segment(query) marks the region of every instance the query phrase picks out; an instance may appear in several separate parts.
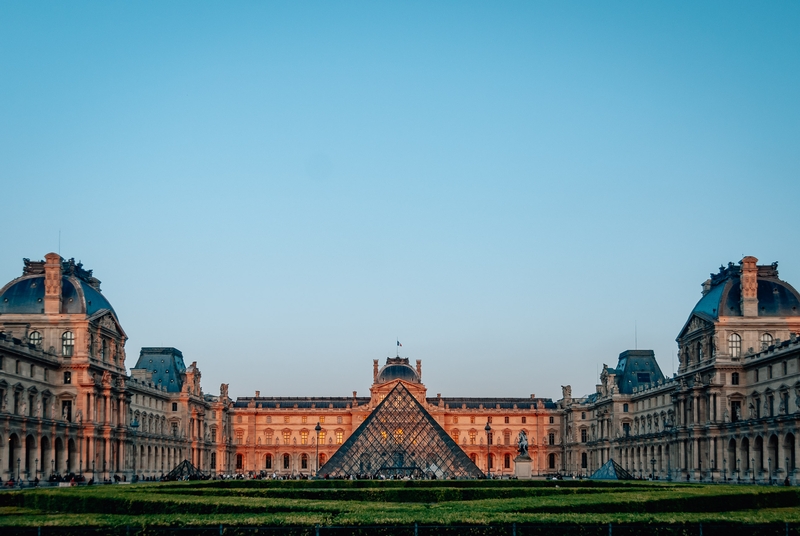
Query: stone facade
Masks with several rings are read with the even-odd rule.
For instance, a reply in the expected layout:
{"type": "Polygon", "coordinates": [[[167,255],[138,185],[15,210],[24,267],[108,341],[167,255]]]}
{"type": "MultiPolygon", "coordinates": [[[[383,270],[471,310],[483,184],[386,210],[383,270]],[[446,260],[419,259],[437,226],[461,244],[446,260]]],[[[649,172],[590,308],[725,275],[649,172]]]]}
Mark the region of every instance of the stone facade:
{"type": "Polygon", "coordinates": [[[663,376],[652,350],[631,350],[621,353],[615,368],[604,366],[595,394],[573,399],[570,386],[563,386],[560,401],[540,398],[482,398],[429,396],[422,380],[422,364],[399,356],[387,358],[383,367],[374,359],[369,396],[323,397],[252,397],[228,398],[228,384],[222,384],[218,396],[203,393],[197,363],[185,366],[181,352],[173,348],[143,348],[129,376],[126,371],[125,334],[113,308],[100,291],[100,282],[79,264],[51,253],[39,262],[25,260],[23,274],[0,290],[0,477],[29,479],[73,472],[100,479],[162,476],[185,458],[208,473],[311,474],[328,460],[399,381],[481,469],[496,475],[514,475],[518,433],[527,432],[533,476],[557,473],[590,474],[612,458],[632,474],[693,481],[729,478],[741,480],[795,479],[798,416],[800,411],[800,294],[778,278],[777,265],[759,266],[753,256],[722,268],[704,283],[702,296],[677,337],[680,370],[671,378],[663,376]]]}

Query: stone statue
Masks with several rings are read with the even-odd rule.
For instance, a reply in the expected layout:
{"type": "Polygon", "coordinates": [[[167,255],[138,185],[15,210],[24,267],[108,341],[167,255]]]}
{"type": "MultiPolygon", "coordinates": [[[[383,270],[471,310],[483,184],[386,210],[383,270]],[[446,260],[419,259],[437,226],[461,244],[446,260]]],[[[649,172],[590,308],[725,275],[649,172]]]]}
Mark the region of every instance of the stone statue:
{"type": "Polygon", "coordinates": [[[78,424],[82,423],[82,410],[78,409],[76,413],[76,419],[75,419],[78,424]]]}
{"type": "Polygon", "coordinates": [[[518,452],[520,456],[528,456],[528,441],[526,433],[524,430],[520,430],[518,438],[518,452]]]}
{"type": "Polygon", "coordinates": [[[42,414],[42,404],[41,400],[38,400],[37,403],[36,412],[36,416],[37,418],[41,418],[42,414]]]}
{"type": "Polygon", "coordinates": [[[730,422],[730,417],[729,413],[727,409],[726,408],[723,412],[723,422],[730,422]]]}
{"type": "Polygon", "coordinates": [[[21,404],[20,407],[20,415],[25,416],[27,415],[27,405],[24,399],[23,399],[21,404]]]}
{"type": "Polygon", "coordinates": [[[571,400],[572,396],[571,395],[571,385],[567,385],[565,386],[561,386],[562,392],[562,398],[566,401],[567,401],[571,400]]]}
{"type": "Polygon", "coordinates": [[[0,411],[4,411],[5,412],[8,406],[8,398],[7,394],[4,394],[3,398],[0,405],[0,411]]]}
{"type": "Polygon", "coordinates": [[[66,405],[64,405],[62,409],[62,419],[65,421],[69,420],[68,419],[68,410],[66,405]]]}

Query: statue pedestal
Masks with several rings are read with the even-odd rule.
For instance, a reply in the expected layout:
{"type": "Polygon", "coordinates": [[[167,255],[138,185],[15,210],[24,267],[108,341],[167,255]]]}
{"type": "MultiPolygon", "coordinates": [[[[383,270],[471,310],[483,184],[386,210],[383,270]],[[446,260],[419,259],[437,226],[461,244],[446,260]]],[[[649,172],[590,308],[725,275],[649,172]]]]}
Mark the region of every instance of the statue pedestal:
{"type": "Polygon", "coordinates": [[[532,473],[531,469],[532,461],[530,457],[526,454],[527,455],[519,455],[514,459],[515,465],[515,475],[517,479],[522,480],[528,480],[532,478],[532,473]]]}

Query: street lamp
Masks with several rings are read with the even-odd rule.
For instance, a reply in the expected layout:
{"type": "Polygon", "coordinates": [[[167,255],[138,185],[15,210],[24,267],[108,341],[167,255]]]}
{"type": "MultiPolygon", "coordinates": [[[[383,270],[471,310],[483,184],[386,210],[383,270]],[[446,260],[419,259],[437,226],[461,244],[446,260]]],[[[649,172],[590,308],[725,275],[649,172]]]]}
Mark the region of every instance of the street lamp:
{"type": "Polygon", "coordinates": [[[787,456],[785,459],[786,478],[788,481],[789,477],[790,470],[789,463],[789,459],[787,456]]]}
{"type": "Polygon", "coordinates": [[[755,462],[754,458],[751,458],[751,467],[753,484],[755,484],[755,462]]]}
{"type": "Polygon", "coordinates": [[[710,463],[710,470],[709,468],[711,482],[713,483],[714,475],[715,464],[715,460],[711,458],[710,463]]]}
{"type": "Polygon", "coordinates": [[[319,477],[319,435],[322,428],[318,421],[314,429],[316,433],[316,469],[315,474],[316,472],[316,477],[319,477]]]}
{"type": "Polygon", "coordinates": [[[768,479],[770,486],[772,483],[772,476],[771,461],[771,457],[769,457],[768,460],[768,470],[769,470],[768,475],[768,479]]]}
{"type": "Polygon", "coordinates": [[[741,481],[740,480],[740,458],[737,458],[736,463],[737,482],[741,481]]]}
{"type": "Polygon", "coordinates": [[[53,459],[51,459],[51,475],[55,474],[54,473],[54,466],[55,460],[53,459]]]}
{"type": "Polygon", "coordinates": [[[654,480],[655,480],[655,465],[657,461],[654,456],[650,461],[652,468],[651,475],[651,479],[654,480]]]}
{"type": "Polygon", "coordinates": [[[35,479],[38,479],[38,474],[39,470],[38,469],[38,464],[39,460],[37,457],[35,460],[35,479]]]}
{"type": "Polygon", "coordinates": [[[723,462],[723,481],[725,482],[727,481],[726,474],[726,460],[724,457],[723,462]]]}
{"type": "Polygon", "coordinates": [[[490,437],[491,427],[487,419],[487,422],[485,428],[487,439],[487,479],[490,478],[490,437]]]}
{"type": "Polygon", "coordinates": [[[20,458],[18,458],[17,463],[17,479],[18,483],[20,479],[20,465],[21,461],[20,458]]]}

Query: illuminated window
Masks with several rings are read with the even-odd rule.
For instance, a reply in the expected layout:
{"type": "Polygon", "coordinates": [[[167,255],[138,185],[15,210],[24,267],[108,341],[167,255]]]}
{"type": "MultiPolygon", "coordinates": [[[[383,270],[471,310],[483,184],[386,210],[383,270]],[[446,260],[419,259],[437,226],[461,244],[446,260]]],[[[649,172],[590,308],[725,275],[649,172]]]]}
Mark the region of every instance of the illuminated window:
{"type": "Polygon", "coordinates": [[[62,355],[65,357],[70,357],[73,355],[74,343],[74,336],[72,332],[68,331],[62,334],[62,355]]]}
{"type": "Polygon", "coordinates": [[[307,416],[302,416],[301,418],[301,422],[304,424],[308,423],[307,422],[307,416]]]}
{"type": "Polygon", "coordinates": [[[319,442],[324,445],[326,437],[326,432],[323,430],[319,432],[319,442]]]}
{"type": "Polygon", "coordinates": [[[452,432],[452,436],[454,439],[457,444],[458,442],[460,433],[459,430],[455,429],[452,432]]]}
{"type": "Polygon", "coordinates": [[[394,435],[394,440],[396,444],[401,444],[403,439],[403,428],[399,428],[395,430],[394,435]]]}
{"type": "Polygon", "coordinates": [[[320,416],[319,418],[319,422],[320,424],[324,424],[325,422],[325,416],[320,416]]]}
{"type": "Polygon", "coordinates": [[[37,331],[34,331],[29,334],[28,340],[29,338],[29,343],[34,345],[38,347],[39,346],[41,346],[42,341],[42,337],[41,333],[37,331]]]}
{"type": "Polygon", "coordinates": [[[762,351],[768,349],[773,343],[773,338],[771,334],[767,333],[763,333],[760,338],[761,345],[761,349],[762,351]]]}
{"type": "Polygon", "coordinates": [[[285,431],[281,434],[283,435],[283,440],[285,445],[288,445],[290,442],[290,435],[291,435],[290,431],[285,431]]]}
{"type": "Polygon", "coordinates": [[[476,431],[470,431],[469,434],[469,440],[471,445],[477,444],[476,443],[476,438],[477,434],[476,431]]]}
{"type": "Polygon", "coordinates": [[[741,356],[741,336],[737,333],[731,333],[728,338],[729,350],[731,357],[737,357],[737,358],[741,356]]]}
{"type": "Polygon", "coordinates": [[[343,442],[343,432],[341,431],[336,431],[336,443],[338,444],[342,444],[343,442]]]}
{"type": "Polygon", "coordinates": [[[301,443],[302,445],[306,445],[308,442],[308,431],[304,431],[301,431],[301,443]]]}
{"type": "Polygon", "coordinates": [[[289,423],[289,416],[284,416],[284,423],[287,424],[289,423]]]}

